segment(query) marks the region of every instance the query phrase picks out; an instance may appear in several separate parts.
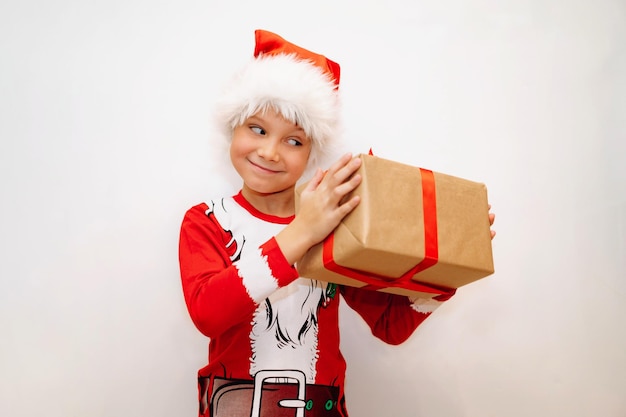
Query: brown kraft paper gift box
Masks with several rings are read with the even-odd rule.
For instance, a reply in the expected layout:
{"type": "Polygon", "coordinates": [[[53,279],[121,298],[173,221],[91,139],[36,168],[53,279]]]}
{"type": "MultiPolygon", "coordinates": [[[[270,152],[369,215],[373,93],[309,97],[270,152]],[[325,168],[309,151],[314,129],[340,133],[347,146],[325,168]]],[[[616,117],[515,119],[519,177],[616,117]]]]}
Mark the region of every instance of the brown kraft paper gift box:
{"type": "MultiPolygon", "coordinates": [[[[391,293],[427,298],[453,293],[455,289],[494,273],[486,186],[482,184],[368,155],[358,155],[363,160],[358,172],[362,177],[362,182],[353,192],[361,197],[360,203],[323,242],[311,248],[296,265],[302,277],[356,287],[365,287],[391,293]]],[[[305,184],[296,189],[296,209],[298,208],[300,194],[305,184]]]]}

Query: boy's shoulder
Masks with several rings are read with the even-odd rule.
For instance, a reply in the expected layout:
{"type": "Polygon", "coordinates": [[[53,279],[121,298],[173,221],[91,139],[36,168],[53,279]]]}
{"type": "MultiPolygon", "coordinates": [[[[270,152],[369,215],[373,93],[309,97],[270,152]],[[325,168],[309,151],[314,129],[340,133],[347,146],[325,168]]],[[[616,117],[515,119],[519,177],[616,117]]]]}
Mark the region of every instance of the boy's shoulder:
{"type": "Polygon", "coordinates": [[[188,213],[191,212],[201,212],[207,215],[214,212],[220,212],[227,213],[235,211],[237,205],[233,196],[225,197],[221,197],[209,198],[201,202],[194,205],[188,209],[188,213]]]}
{"type": "Polygon", "coordinates": [[[220,197],[208,199],[191,207],[187,212],[187,217],[194,217],[199,220],[209,220],[217,223],[223,227],[230,227],[235,222],[242,217],[248,217],[246,211],[236,201],[234,196],[228,197],[220,197]]]}

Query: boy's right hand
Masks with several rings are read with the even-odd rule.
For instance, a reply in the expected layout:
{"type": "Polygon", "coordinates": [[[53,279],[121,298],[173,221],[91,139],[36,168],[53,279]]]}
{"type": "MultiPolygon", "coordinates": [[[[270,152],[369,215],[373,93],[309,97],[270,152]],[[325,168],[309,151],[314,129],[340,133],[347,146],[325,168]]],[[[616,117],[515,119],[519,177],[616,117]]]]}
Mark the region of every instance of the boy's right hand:
{"type": "Polygon", "coordinates": [[[361,175],[353,175],[361,164],[361,158],[353,158],[351,154],[346,154],[337,161],[324,173],[319,169],[301,193],[299,208],[293,221],[275,237],[278,244],[289,263],[293,264],[300,259],[309,248],[322,241],[335,229],[342,219],[356,207],[360,201],[359,196],[353,196],[347,200],[343,198],[361,183],[361,175]]]}

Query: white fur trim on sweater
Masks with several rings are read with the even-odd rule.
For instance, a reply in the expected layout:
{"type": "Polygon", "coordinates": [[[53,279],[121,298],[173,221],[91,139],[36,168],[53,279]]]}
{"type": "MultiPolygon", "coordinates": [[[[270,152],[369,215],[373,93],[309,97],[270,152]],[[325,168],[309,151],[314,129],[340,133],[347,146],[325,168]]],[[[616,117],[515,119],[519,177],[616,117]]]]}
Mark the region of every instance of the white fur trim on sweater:
{"type": "MultiPolygon", "coordinates": [[[[273,275],[267,260],[267,256],[261,254],[262,248],[250,248],[258,253],[242,256],[240,260],[234,263],[245,287],[252,300],[258,304],[262,303],[269,294],[278,289],[278,284],[276,279],[273,275]]],[[[249,248],[244,245],[243,252],[249,248]]]]}
{"type": "Polygon", "coordinates": [[[411,306],[416,311],[424,314],[428,314],[433,312],[443,303],[440,301],[432,299],[413,298],[409,298],[412,302],[411,306]]]}

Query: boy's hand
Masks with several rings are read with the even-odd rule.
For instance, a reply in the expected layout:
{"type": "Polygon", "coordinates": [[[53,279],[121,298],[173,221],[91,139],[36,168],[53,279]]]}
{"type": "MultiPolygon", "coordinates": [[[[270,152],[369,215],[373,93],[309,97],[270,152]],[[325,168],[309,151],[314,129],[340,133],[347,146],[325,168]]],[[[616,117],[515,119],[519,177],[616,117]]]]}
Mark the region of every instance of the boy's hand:
{"type": "MultiPolygon", "coordinates": [[[[489,213],[489,220],[490,226],[494,226],[493,225],[495,221],[495,214],[490,212],[489,213]]],[[[492,229],[490,230],[491,234],[491,239],[493,239],[496,235],[496,231],[492,229]]],[[[488,207],[489,210],[491,210],[491,204],[489,204],[488,207]]]]}
{"type": "Polygon", "coordinates": [[[276,240],[288,261],[292,264],[299,260],[309,248],[320,242],[325,238],[335,229],[342,219],[356,207],[360,201],[359,196],[354,196],[346,201],[344,197],[361,183],[361,175],[353,175],[361,164],[360,158],[353,158],[349,153],[342,157],[325,172],[318,170],[301,194],[299,210],[294,220],[276,236],[276,240]]]}
{"type": "Polygon", "coordinates": [[[295,218],[307,226],[311,241],[311,246],[321,241],[330,234],[343,218],[357,206],[360,200],[358,196],[354,196],[347,201],[343,201],[345,196],[359,185],[361,181],[361,175],[352,175],[361,166],[361,158],[352,158],[349,153],[341,158],[325,173],[318,169],[315,175],[301,194],[300,208],[295,218]]]}

